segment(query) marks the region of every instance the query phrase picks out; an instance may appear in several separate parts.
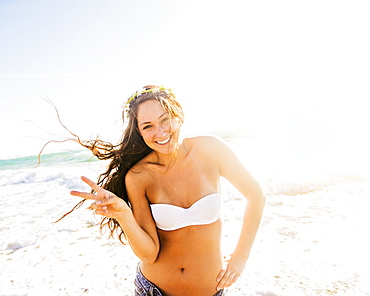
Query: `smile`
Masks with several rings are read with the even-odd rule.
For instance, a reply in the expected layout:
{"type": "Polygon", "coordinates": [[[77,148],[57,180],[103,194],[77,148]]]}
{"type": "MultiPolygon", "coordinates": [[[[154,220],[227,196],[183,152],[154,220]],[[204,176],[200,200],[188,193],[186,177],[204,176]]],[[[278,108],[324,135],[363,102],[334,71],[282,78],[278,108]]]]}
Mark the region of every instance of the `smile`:
{"type": "Polygon", "coordinates": [[[170,137],[163,141],[157,141],[155,142],[161,145],[165,145],[166,144],[171,140],[171,135],[170,137]]]}

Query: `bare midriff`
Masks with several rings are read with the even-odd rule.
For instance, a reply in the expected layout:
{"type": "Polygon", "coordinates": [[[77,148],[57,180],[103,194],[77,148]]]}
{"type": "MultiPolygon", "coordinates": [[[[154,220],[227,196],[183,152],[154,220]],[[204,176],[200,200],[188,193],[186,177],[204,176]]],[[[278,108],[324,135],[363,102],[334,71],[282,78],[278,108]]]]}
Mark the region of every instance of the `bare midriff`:
{"type": "Polygon", "coordinates": [[[166,231],[158,230],[161,245],[159,255],[155,263],[151,264],[141,263],[140,268],[144,276],[150,281],[158,287],[164,296],[183,296],[187,295],[198,296],[211,296],[217,293],[216,286],[217,284],[216,279],[222,267],[221,236],[222,221],[218,220],[212,224],[186,227],[172,231],[166,231]]]}

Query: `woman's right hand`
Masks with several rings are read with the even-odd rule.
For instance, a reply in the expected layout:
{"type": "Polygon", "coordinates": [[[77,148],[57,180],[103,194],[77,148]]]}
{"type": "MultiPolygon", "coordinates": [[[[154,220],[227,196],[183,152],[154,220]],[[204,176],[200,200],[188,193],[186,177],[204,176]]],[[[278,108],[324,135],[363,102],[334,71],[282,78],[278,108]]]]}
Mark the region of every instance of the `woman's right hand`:
{"type": "Polygon", "coordinates": [[[81,179],[94,190],[97,194],[87,193],[88,192],[71,191],[70,194],[74,196],[78,196],[82,198],[91,200],[95,200],[95,202],[91,204],[90,208],[94,210],[96,214],[102,215],[109,218],[117,219],[130,212],[131,210],[125,201],[109,191],[104,189],[91,180],[86,177],[82,176],[81,179]]]}

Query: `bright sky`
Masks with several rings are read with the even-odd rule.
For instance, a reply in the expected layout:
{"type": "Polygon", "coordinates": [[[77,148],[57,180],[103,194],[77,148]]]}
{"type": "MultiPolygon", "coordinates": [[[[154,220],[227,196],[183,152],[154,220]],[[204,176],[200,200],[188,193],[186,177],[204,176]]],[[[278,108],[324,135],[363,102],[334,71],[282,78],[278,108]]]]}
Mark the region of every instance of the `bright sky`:
{"type": "Polygon", "coordinates": [[[50,133],[67,135],[59,127],[52,109],[42,98],[50,98],[58,107],[62,120],[73,131],[86,138],[95,133],[111,138],[117,137],[121,129],[120,119],[123,102],[140,86],[151,81],[158,81],[175,90],[185,109],[189,130],[199,131],[213,129],[256,127],[282,129],[293,126],[310,124],[362,131],[369,122],[366,105],[369,98],[370,64],[370,11],[366,1],[206,1],[163,1],[137,0],[93,1],[1,0],[0,5],[0,117],[1,135],[0,158],[16,155],[36,154],[45,141],[34,137],[53,138],[38,129],[31,121],[50,133]]]}

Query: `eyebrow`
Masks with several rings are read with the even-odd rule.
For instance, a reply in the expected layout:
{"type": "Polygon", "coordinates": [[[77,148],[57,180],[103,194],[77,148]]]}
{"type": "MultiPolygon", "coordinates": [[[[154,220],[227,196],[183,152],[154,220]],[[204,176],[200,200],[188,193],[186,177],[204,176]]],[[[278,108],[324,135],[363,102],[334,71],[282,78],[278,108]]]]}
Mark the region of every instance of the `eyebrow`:
{"type": "MultiPolygon", "coordinates": [[[[157,118],[159,119],[164,116],[168,114],[168,112],[166,112],[164,113],[157,118]]],[[[152,122],[142,122],[140,125],[140,126],[151,123],[152,122]]]]}

